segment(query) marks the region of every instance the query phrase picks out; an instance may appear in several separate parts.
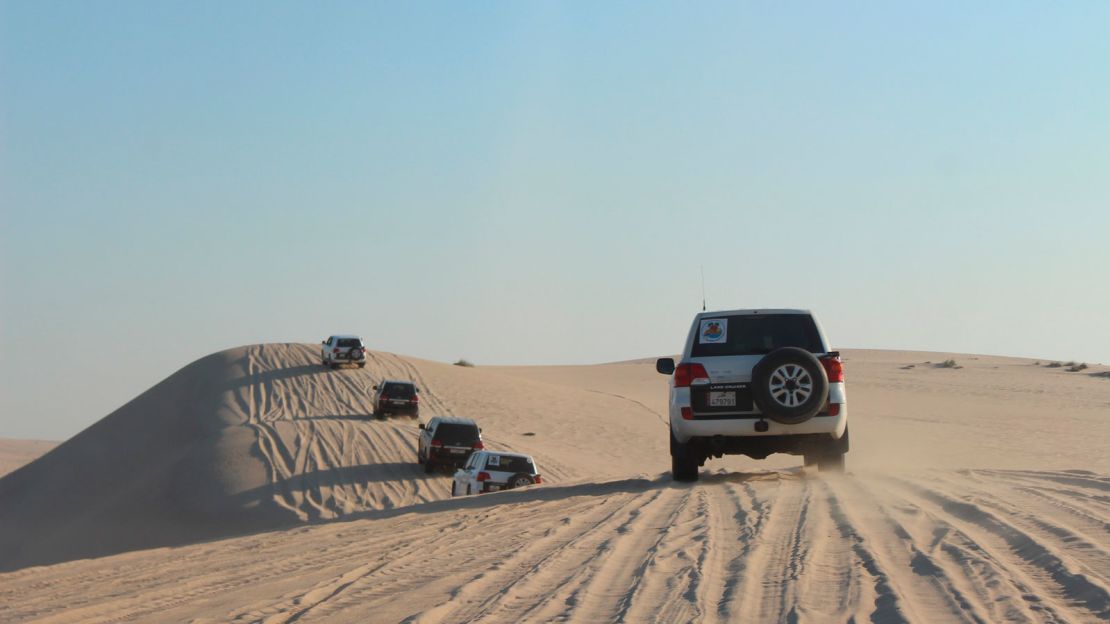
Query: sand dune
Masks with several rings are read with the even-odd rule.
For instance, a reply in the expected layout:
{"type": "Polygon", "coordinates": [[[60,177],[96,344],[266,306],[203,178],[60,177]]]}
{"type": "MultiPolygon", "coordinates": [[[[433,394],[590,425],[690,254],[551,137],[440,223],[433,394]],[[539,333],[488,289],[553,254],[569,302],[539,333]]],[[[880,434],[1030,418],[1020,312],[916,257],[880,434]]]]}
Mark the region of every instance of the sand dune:
{"type": "Polygon", "coordinates": [[[1110,381],[1008,358],[876,351],[846,351],[853,433],[850,474],[840,479],[804,473],[796,458],[775,457],[765,463],[736,458],[710,462],[699,484],[673,484],[667,475],[664,382],[647,361],[576,367],[458,367],[375,352],[365,370],[324,371],[310,345],[262,345],[221,352],[192,364],[76,437],[0,481],[0,594],[0,621],[414,621],[914,621],[1094,621],[1110,619],[1110,393],[1110,381]],[[416,427],[409,419],[368,422],[370,386],[383,377],[410,377],[423,388],[423,411],[479,418],[490,445],[533,452],[551,484],[467,499],[447,499],[448,477],[424,475],[413,462],[416,427]],[[944,369],[928,364],[954,356],[964,368],[944,369]]]}
{"type": "Polygon", "coordinates": [[[0,438],[0,477],[5,475],[27,464],[41,456],[56,446],[56,442],[39,440],[7,439],[0,438]]]}

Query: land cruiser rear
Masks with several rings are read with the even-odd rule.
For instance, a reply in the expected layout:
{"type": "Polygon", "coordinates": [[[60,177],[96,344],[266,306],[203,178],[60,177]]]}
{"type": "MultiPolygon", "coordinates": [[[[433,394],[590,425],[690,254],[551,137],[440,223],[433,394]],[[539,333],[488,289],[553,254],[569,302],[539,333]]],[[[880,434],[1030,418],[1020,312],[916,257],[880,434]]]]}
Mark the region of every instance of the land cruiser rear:
{"type": "Polygon", "coordinates": [[[839,353],[832,351],[817,321],[809,311],[788,309],[756,309],[698,313],[693,322],[678,364],[670,357],[657,360],[657,371],[671,376],[669,395],[670,444],[673,477],[680,481],[696,481],[699,469],[708,458],[741,453],[759,460],[773,453],[803,455],[806,466],[816,464],[821,471],[842,471],[849,446],[844,372],[839,353]]]}

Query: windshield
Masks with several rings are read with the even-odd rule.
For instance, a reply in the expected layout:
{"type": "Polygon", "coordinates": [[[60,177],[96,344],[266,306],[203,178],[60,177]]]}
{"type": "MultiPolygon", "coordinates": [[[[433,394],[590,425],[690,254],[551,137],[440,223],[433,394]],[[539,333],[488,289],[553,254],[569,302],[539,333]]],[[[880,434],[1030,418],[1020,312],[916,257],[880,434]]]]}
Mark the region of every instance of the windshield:
{"type": "Polygon", "coordinates": [[[782,347],[798,347],[814,353],[824,352],[815,323],[808,314],[784,314],[752,315],[748,314],[701,319],[691,355],[695,357],[746,355],[763,355],[782,347]]]}

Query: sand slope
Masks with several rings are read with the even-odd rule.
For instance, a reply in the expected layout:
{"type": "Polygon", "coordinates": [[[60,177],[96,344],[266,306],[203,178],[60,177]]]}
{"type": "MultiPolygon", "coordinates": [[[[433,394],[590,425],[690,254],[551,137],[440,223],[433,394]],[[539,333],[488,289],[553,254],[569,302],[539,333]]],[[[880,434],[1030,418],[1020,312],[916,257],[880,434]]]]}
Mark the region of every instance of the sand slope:
{"type": "MultiPolygon", "coordinates": [[[[549,481],[556,483],[571,475],[624,473],[601,456],[575,457],[584,439],[598,433],[611,438],[642,431],[639,407],[615,398],[520,380],[506,393],[503,379],[467,369],[372,352],[366,368],[331,371],[320,366],[314,345],[258,345],[216,353],[188,366],[39,459],[0,480],[0,569],[169,545],[446,498],[450,492],[444,478],[428,477],[415,462],[416,423],[406,418],[370,423],[372,385],[382,378],[410,378],[422,388],[422,411],[428,415],[474,415],[480,418],[489,447],[533,450],[549,481]],[[566,422],[601,413],[608,415],[594,430],[563,431],[566,422]],[[562,455],[574,457],[573,467],[558,459],[562,455]]],[[[629,452],[661,470],[658,435],[629,452]]]]}
{"type": "Polygon", "coordinates": [[[57,445],[57,442],[38,440],[10,439],[0,438],[0,477],[9,473],[38,458],[57,445]]]}
{"type": "MultiPolygon", "coordinates": [[[[105,523],[171,522],[181,543],[219,534],[243,536],[0,573],[0,621],[453,621],[857,621],[898,622],[1097,621],[1110,619],[1110,478],[1104,446],[1110,435],[1110,381],[1006,358],[955,356],[965,369],[939,369],[923,362],[945,359],[936,353],[847,352],[853,429],[852,474],[840,479],[803,473],[794,457],[758,462],[736,458],[711,462],[697,485],[673,484],[666,475],[663,380],[647,361],[577,367],[462,368],[375,352],[367,369],[327,372],[317,366],[313,345],[264,345],[223,352],[195,363],[44,457],[0,481],[0,540],[23,561],[73,558],[73,550],[117,552],[136,546],[105,523]],[[424,389],[425,411],[478,417],[491,444],[533,452],[552,483],[519,491],[446,501],[447,476],[425,476],[412,461],[415,427],[410,421],[366,422],[367,388],[382,377],[412,377],[424,389]],[[120,463],[149,462],[144,472],[93,463],[112,477],[80,474],[80,462],[103,457],[122,440],[135,447],[120,463]]],[[[174,544],[165,533],[147,531],[145,546],[174,544]]]]}

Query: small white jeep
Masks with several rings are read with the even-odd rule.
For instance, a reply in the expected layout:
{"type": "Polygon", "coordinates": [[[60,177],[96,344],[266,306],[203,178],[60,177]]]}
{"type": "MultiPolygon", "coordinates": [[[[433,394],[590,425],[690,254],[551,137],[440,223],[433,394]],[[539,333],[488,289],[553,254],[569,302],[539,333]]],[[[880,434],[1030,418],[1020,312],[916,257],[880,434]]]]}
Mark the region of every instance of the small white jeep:
{"type": "Polygon", "coordinates": [[[452,488],[452,496],[458,496],[517,488],[542,483],[542,479],[531,456],[525,454],[484,450],[474,453],[463,467],[455,473],[452,488]]]}
{"type": "Polygon", "coordinates": [[[360,368],[364,368],[366,363],[366,350],[360,337],[353,335],[333,335],[326,340],[322,341],[321,356],[321,365],[335,369],[342,364],[355,364],[360,368]]]}

